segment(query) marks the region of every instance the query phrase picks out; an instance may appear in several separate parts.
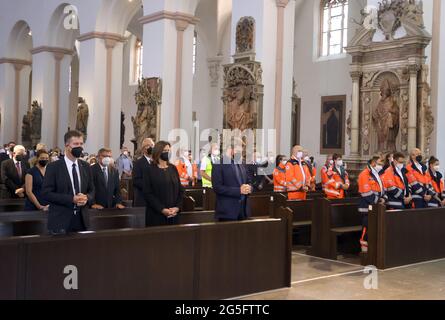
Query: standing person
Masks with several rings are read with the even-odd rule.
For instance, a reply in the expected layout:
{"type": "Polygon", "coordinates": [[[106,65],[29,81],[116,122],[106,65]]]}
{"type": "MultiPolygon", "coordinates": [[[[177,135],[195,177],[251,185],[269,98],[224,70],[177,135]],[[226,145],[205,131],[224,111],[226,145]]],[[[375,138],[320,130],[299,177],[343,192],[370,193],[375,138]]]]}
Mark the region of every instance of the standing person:
{"type": "Polygon", "coordinates": [[[189,155],[188,151],[182,151],[181,154],[180,158],[175,162],[175,165],[178,171],[178,173],[180,177],[181,185],[185,188],[189,187],[193,178],[192,177],[193,171],[192,173],[192,168],[191,164],[189,160],[189,155]]]}
{"type": "Polygon", "coordinates": [[[303,148],[300,146],[295,146],[292,151],[292,156],[290,160],[286,166],[286,176],[288,195],[288,200],[294,200],[299,201],[306,200],[307,196],[307,192],[310,190],[311,174],[307,166],[305,165],[303,157],[303,148]]]}
{"type": "Polygon", "coordinates": [[[310,157],[308,151],[304,151],[304,159],[306,166],[307,166],[310,173],[310,191],[314,192],[315,190],[316,192],[316,178],[317,172],[316,165],[314,161],[314,157],[310,157]]]}
{"type": "Polygon", "coordinates": [[[370,205],[374,205],[379,203],[384,204],[385,202],[384,195],[384,186],[379,174],[383,168],[384,162],[380,156],[375,156],[368,162],[368,166],[360,173],[358,180],[359,194],[360,192],[361,197],[358,210],[362,217],[362,235],[360,242],[362,252],[366,253],[368,250],[368,214],[370,205]]]}
{"type": "Polygon", "coordinates": [[[432,195],[432,199],[428,203],[428,207],[434,208],[441,207],[445,207],[445,193],[444,180],[442,175],[440,172],[440,164],[439,160],[435,157],[431,157],[429,160],[429,167],[427,175],[428,180],[430,184],[430,191],[432,195]]]}
{"type": "Polygon", "coordinates": [[[180,211],[183,198],[184,190],[180,182],[180,179],[176,167],[169,162],[171,157],[171,146],[168,142],[160,141],[155,146],[153,150],[153,162],[144,173],[144,195],[146,203],[146,225],[150,227],[155,226],[173,225],[177,224],[178,220],[177,216],[180,211]]]}
{"type": "Polygon", "coordinates": [[[387,201],[387,205],[388,209],[393,210],[398,210],[410,208],[410,205],[412,201],[411,193],[406,174],[405,162],[406,162],[405,156],[401,153],[396,152],[393,156],[393,159],[389,166],[385,171],[381,177],[382,181],[384,185],[387,201]]]}
{"type": "Polygon", "coordinates": [[[221,222],[245,220],[250,216],[250,209],[247,198],[254,191],[248,176],[246,166],[242,162],[243,149],[241,145],[229,146],[227,149],[225,155],[219,164],[214,164],[212,172],[212,183],[216,196],[216,211],[215,218],[221,222]]]}
{"type": "Polygon", "coordinates": [[[82,215],[84,206],[93,204],[94,198],[94,186],[91,171],[91,166],[80,159],[83,152],[84,138],[83,134],[77,131],[71,131],[66,133],[64,138],[65,148],[65,155],[63,159],[49,164],[47,168],[42,191],[42,198],[49,203],[48,229],[50,233],[55,235],[86,231],[85,223],[82,215]]]}
{"type": "Polygon", "coordinates": [[[112,150],[107,148],[101,148],[98,153],[98,162],[91,168],[95,192],[94,204],[92,205],[92,209],[101,210],[108,208],[126,209],[122,202],[120,187],[119,174],[117,170],[112,165],[112,150]]]}
{"type": "Polygon", "coordinates": [[[25,186],[26,194],[25,211],[48,211],[49,209],[48,202],[43,199],[41,194],[47,165],[49,164],[49,153],[45,150],[40,149],[36,154],[35,159],[35,166],[28,171],[25,178],[25,186]]]}
{"type": "Polygon", "coordinates": [[[288,161],[284,155],[278,155],[276,159],[276,167],[273,174],[274,190],[274,192],[279,193],[283,193],[287,191],[286,174],[286,165],[288,161]]]}
{"type": "Polygon", "coordinates": [[[406,177],[407,175],[408,182],[411,187],[412,192],[412,196],[415,208],[428,208],[428,202],[431,201],[432,197],[429,191],[428,184],[428,178],[427,176],[428,170],[427,166],[422,163],[423,159],[422,152],[421,150],[416,148],[411,151],[410,156],[410,161],[406,168],[407,172],[406,177]]]}
{"type": "Polygon", "coordinates": [[[332,170],[334,163],[332,159],[332,155],[328,155],[325,164],[321,169],[321,170],[322,190],[326,193],[326,187],[330,181],[332,176],[332,170]]]}
{"type": "Polygon", "coordinates": [[[117,160],[116,163],[119,173],[120,178],[123,179],[127,179],[132,177],[133,166],[133,162],[130,156],[130,154],[127,147],[123,147],[121,151],[121,154],[117,160]]]}
{"type": "Polygon", "coordinates": [[[334,164],[330,172],[330,177],[326,184],[325,189],[325,193],[328,199],[345,199],[345,192],[350,188],[350,182],[348,173],[345,168],[343,161],[342,156],[338,154],[334,154],[332,157],[334,164]]]}
{"type": "Polygon", "coordinates": [[[220,150],[218,144],[214,143],[212,143],[209,155],[204,157],[201,162],[200,169],[200,171],[202,179],[202,184],[204,188],[212,188],[212,173],[213,165],[219,162],[220,161],[219,156],[220,158],[220,150]]]}
{"type": "Polygon", "coordinates": [[[143,182],[144,175],[144,171],[148,169],[148,168],[152,162],[153,149],[155,145],[153,139],[149,138],[143,140],[141,149],[143,156],[134,163],[133,174],[132,172],[133,178],[132,180],[134,192],[133,207],[145,207],[146,204],[143,190],[144,186],[144,180],[143,182]]]}
{"type": "Polygon", "coordinates": [[[1,167],[1,176],[4,183],[12,198],[25,198],[25,176],[30,168],[28,161],[26,159],[26,149],[20,145],[16,145],[13,150],[12,154],[12,159],[7,160],[2,162],[1,167]]]}

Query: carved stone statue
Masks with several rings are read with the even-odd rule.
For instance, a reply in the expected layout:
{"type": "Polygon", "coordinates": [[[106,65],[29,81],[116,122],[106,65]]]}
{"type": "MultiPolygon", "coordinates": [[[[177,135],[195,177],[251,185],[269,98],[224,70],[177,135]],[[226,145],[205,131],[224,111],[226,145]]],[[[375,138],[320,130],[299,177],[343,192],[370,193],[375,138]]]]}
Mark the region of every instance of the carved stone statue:
{"type": "Polygon", "coordinates": [[[26,148],[30,148],[32,147],[31,134],[31,112],[29,111],[23,116],[22,125],[22,145],[26,148]]]}
{"type": "Polygon", "coordinates": [[[233,90],[229,97],[228,109],[227,122],[230,129],[238,129],[242,131],[247,129],[254,128],[255,120],[257,115],[253,107],[253,104],[251,99],[252,93],[252,88],[242,86],[236,90],[233,90]]]}
{"type": "Polygon", "coordinates": [[[78,102],[77,117],[76,126],[76,130],[81,132],[85,135],[85,141],[87,137],[87,133],[89,114],[89,108],[84,98],[80,97],[79,98],[78,102]]]}
{"type": "Polygon", "coordinates": [[[372,115],[377,133],[378,143],[378,151],[384,152],[387,151],[396,151],[396,141],[399,133],[400,121],[400,109],[394,97],[390,82],[386,78],[382,84],[380,90],[381,94],[381,98],[377,106],[372,115]]]}
{"type": "Polygon", "coordinates": [[[136,116],[131,118],[133,124],[134,134],[134,142],[138,151],[144,139],[152,137],[156,140],[158,133],[158,117],[162,99],[162,81],[158,78],[143,78],[139,83],[138,89],[135,95],[135,100],[138,107],[136,116]]]}
{"type": "Polygon", "coordinates": [[[42,110],[41,105],[37,102],[39,101],[33,101],[30,112],[31,137],[32,144],[35,145],[39,143],[41,139],[41,135],[42,115],[42,110]]]}
{"type": "Polygon", "coordinates": [[[236,34],[236,53],[240,53],[249,52],[253,51],[254,47],[255,31],[255,19],[252,17],[244,17],[240,19],[237,25],[236,34]]]}

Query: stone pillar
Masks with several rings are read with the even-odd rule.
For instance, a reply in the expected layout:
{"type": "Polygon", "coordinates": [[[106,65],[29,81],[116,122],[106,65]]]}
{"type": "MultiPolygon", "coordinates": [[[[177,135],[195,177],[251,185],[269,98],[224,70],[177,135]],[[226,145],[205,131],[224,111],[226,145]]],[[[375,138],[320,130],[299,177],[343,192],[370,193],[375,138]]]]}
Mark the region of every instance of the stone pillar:
{"type": "Polygon", "coordinates": [[[191,139],[192,135],[192,92],[193,80],[192,65],[194,26],[198,20],[193,15],[181,12],[160,11],[144,16],[139,20],[144,29],[144,46],[151,48],[156,48],[156,50],[144,50],[143,65],[143,76],[147,78],[156,77],[161,78],[163,88],[160,121],[160,139],[167,139],[171,130],[179,128],[185,130],[191,139]]]}
{"type": "Polygon", "coordinates": [[[408,150],[409,152],[413,149],[417,147],[417,92],[418,94],[417,86],[418,80],[417,82],[418,76],[419,67],[416,63],[412,65],[409,65],[410,82],[409,91],[409,99],[408,122],[408,150]]]}
{"type": "Polygon", "coordinates": [[[359,145],[360,137],[359,133],[360,129],[360,82],[362,74],[363,73],[355,71],[357,72],[351,72],[351,76],[353,81],[352,98],[351,126],[351,156],[356,157],[360,156],[360,150],[359,145]]]}
{"type": "Polygon", "coordinates": [[[54,52],[55,66],[54,83],[55,87],[54,94],[54,118],[53,125],[50,130],[47,126],[46,130],[53,131],[52,132],[54,139],[54,145],[60,147],[59,141],[60,141],[59,133],[60,107],[60,93],[61,71],[61,61],[65,55],[60,52],[54,52]]]}
{"type": "Polygon", "coordinates": [[[13,137],[15,141],[20,141],[19,132],[19,128],[21,128],[21,120],[19,119],[20,103],[20,78],[21,70],[23,69],[23,65],[21,64],[16,63],[12,66],[14,66],[15,73],[14,82],[15,83],[14,88],[14,108],[12,122],[14,131],[13,132],[13,137]]]}
{"type": "Polygon", "coordinates": [[[118,34],[95,32],[90,32],[79,37],[80,45],[79,95],[85,99],[89,109],[89,115],[87,131],[87,141],[85,146],[86,152],[95,154],[100,148],[107,147],[111,148],[115,156],[119,153],[120,141],[120,119],[122,99],[122,72],[123,44],[124,38],[118,34]]]}

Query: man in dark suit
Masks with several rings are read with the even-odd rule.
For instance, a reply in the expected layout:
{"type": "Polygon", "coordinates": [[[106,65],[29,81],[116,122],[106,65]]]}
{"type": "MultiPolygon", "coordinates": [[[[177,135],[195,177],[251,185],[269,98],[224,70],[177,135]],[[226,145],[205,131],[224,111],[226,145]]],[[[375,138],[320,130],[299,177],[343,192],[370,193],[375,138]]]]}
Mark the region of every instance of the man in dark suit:
{"type": "Polygon", "coordinates": [[[95,192],[95,197],[93,209],[102,210],[105,208],[115,208],[122,209],[126,208],[122,204],[121,192],[120,191],[119,173],[116,168],[112,166],[112,150],[107,148],[102,148],[98,153],[98,163],[91,167],[95,192]]]}
{"type": "Polygon", "coordinates": [[[134,163],[133,172],[133,178],[134,196],[133,207],[146,207],[146,202],[145,202],[143,189],[144,187],[144,183],[143,179],[144,173],[152,163],[152,152],[155,145],[153,139],[148,138],[143,141],[142,147],[143,156],[138,160],[134,163]]]}
{"type": "Polygon", "coordinates": [[[93,204],[94,198],[94,188],[90,165],[83,161],[79,160],[83,153],[84,138],[82,133],[75,131],[70,131],[65,136],[65,157],[58,161],[52,163],[47,167],[42,192],[42,196],[49,204],[48,229],[51,234],[62,234],[86,231],[85,221],[82,215],[82,209],[87,205],[93,204]]]}
{"type": "Polygon", "coordinates": [[[245,165],[242,160],[242,155],[243,149],[241,144],[230,146],[226,151],[225,157],[223,158],[221,163],[213,166],[212,175],[212,183],[214,191],[216,195],[216,217],[220,222],[229,221],[235,221],[244,220],[250,217],[250,209],[248,205],[247,198],[251,194],[253,189],[245,165]]]}
{"type": "Polygon", "coordinates": [[[25,177],[29,169],[30,169],[28,161],[26,161],[26,150],[22,145],[18,145],[14,147],[12,154],[12,159],[7,160],[2,162],[1,167],[1,174],[2,180],[10,194],[11,198],[24,198],[25,194],[25,177]]]}

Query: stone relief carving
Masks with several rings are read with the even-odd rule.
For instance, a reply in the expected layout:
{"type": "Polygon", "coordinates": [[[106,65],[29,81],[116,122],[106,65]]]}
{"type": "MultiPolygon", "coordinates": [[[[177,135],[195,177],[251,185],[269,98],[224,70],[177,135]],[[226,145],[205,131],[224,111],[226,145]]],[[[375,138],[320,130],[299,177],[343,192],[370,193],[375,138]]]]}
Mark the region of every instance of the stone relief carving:
{"type": "Polygon", "coordinates": [[[38,101],[33,101],[31,107],[28,111],[23,117],[22,122],[22,143],[26,148],[30,148],[39,143],[41,139],[41,134],[42,112],[42,108],[38,101]]]}
{"type": "Polygon", "coordinates": [[[370,151],[370,144],[371,146],[370,140],[371,116],[371,107],[370,103],[371,101],[370,94],[369,92],[364,94],[363,98],[364,112],[363,118],[364,122],[362,133],[362,139],[363,151],[365,155],[369,155],[370,151]]]}
{"type": "Polygon", "coordinates": [[[134,134],[134,141],[136,144],[138,150],[142,144],[142,143],[145,138],[154,138],[156,141],[158,137],[158,121],[162,99],[162,81],[158,78],[143,78],[139,83],[137,91],[135,95],[135,100],[138,107],[136,116],[131,118],[133,124],[134,134]]]}
{"type": "Polygon", "coordinates": [[[31,134],[31,115],[29,110],[23,117],[22,124],[22,144],[25,148],[29,148],[28,149],[32,147],[31,134]]]}
{"type": "Polygon", "coordinates": [[[349,143],[351,140],[352,124],[352,110],[349,110],[348,115],[346,122],[346,127],[348,139],[349,143]]]}
{"type": "Polygon", "coordinates": [[[250,52],[254,51],[255,31],[255,19],[252,17],[244,17],[239,20],[237,25],[236,32],[236,53],[241,53],[250,52]]]}
{"type": "Polygon", "coordinates": [[[217,87],[219,82],[221,66],[221,62],[222,58],[214,58],[208,60],[208,66],[209,70],[210,82],[211,87],[217,87]]]}
{"type": "Polygon", "coordinates": [[[76,130],[84,134],[85,141],[87,139],[88,127],[89,111],[89,107],[86,101],[83,97],[79,97],[78,102],[77,116],[76,125],[76,130]]]}

